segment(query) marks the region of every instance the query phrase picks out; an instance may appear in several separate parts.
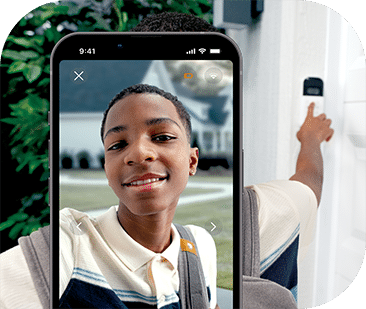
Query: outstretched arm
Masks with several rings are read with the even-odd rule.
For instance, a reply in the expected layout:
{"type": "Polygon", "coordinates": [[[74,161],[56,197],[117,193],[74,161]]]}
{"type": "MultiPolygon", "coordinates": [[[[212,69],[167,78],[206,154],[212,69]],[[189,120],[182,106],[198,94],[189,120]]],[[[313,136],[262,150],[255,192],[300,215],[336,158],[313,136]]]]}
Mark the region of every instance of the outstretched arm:
{"type": "Polygon", "coordinates": [[[323,161],[320,146],[323,141],[328,141],[333,137],[334,130],[330,128],[331,120],[326,118],[325,113],[315,117],[313,115],[315,104],[311,103],[308,108],[308,113],[304,122],[297,134],[297,137],[301,144],[301,148],[298,157],[296,167],[296,173],[289,180],[295,180],[303,183],[311,188],[315,194],[319,205],[321,196],[323,180],[323,161]]]}

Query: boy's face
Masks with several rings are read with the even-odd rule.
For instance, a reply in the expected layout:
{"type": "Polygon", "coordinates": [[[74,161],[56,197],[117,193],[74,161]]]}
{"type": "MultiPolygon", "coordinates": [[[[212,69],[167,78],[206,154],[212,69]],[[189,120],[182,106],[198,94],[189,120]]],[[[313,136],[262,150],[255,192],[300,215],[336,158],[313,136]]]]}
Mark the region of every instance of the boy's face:
{"type": "Polygon", "coordinates": [[[198,152],[196,148],[191,148],[187,139],[186,131],[173,103],[158,94],[142,93],[144,94],[131,94],[117,102],[110,110],[107,117],[104,130],[105,168],[107,178],[111,187],[119,199],[121,207],[127,207],[128,211],[136,215],[151,215],[166,211],[174,211],[180,195],[186,186],[189,175],[195,173],[198,161],[198,152]]]}

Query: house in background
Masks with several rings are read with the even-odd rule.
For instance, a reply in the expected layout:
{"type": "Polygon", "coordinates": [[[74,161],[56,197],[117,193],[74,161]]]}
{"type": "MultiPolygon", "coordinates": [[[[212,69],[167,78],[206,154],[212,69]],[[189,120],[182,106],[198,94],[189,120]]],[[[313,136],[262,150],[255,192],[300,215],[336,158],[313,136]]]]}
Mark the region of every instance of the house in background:
{"type": "MultiPolygon", "coordinates": [[[[232,127],[232,84],[220,88],[220,93],[208,93],[202,96],[198,96],[179,81],[173,81],[171,74],[163,61],[151,61],[145,60],[140,62],[130,61],[101,61],[97,62],[83,61],[65,61],[61,63],[60,110],[60,168],[74,168],[101,168],[104,155],[104,150],[100,135],[100,129],[103,113],[111,99],[124,88],[139,83],[147,83],[158,87],[177,96],[191,115],[192,127],[192,145],[198,147],[200,151],[200,157],[199,168],[206,169],[213,165],[220,165],[226,168],[230,167],[232,163],[232,140],[233,136],[232,127]],[[83,79],[75,78],[82,72],[83,79]]],[[[208,68],[214,67],[212,62],[208,68]]]]}

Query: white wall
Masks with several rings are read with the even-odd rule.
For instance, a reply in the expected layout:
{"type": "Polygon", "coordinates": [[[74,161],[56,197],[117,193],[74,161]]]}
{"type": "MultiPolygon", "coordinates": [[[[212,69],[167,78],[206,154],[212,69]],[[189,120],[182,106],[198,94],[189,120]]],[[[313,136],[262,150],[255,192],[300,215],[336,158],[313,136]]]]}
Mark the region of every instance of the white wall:
{"type": "Polygon", "coordinates": [[[228,30],[228,34],[237,42],[243,54],[244,72],[243,80],[244,84],[243,108],[244,130],[244,184],[246,185],[268,181],[276,177],[277,137],[277,120],[279,100],[279,84],[280,65],[278,60],[280,56],[280,49],[279,40],[281,32],[281,21],[282,1],[267,1],[265,5],[265,9],[262,15],[261,22],[241,30],[228,30]]]}
{"type": "Polygon", "coordinates": [[[316,251],[314,291],[321,289],[322,293],[315,293],[314,303],[322,303],[335,297],[344,291],[352,282],[359,270],[365,253],[365,202],[366,170],[365,161],[366,127],[366,89],[365,55],[359,40],[351,26],[339,14],[329,14],[328,23],[328,45],[326,73],[326,112],[333,120],[333,126],[337,133],[334,140],[324,150],[324,156],[326,177],[324,185],[322,207],[319,212],[318,231],[316,242],[316,251]]]}
{"type": "MultiPolygon", "coordinates": [[[[295,136],[299,127],[298,116],[302,93],[303,80],[308,77],[318,77],[324,81],[325,112],[333,121],[332,127],[337,131],[331,142],[323,146],[324,166],[324,186],[321,205],[319,209],[317,234],[305,260],[299,266],[299,308],[318,306],[329,301],[341,293],[352,281],[360,268],[365,249],[365,189],[366,185],[365,180],[366,170],[364,161],[357,159],[356,151],[360,154],[360,147],[353,147],[349,137],[350,133],[355,123],[366,122],[364,107],[356,107],[349,102],[345,104],[345,90],[348,72],[357,56],[364,55],[354,31],[340,15],[324,6],[315,3],[292,0],[276,1],[265,1],[265,8],[259,22],[240,30],[231,29],[227,32],[238,44],[242,50],[244,61],[244,136],[245,157],[244,180],[246,185],[280,178],[288,178],[294,173],[299,144],[295,136]]],[[[364,130],[361,124],[357,132],[364,130]]]]}

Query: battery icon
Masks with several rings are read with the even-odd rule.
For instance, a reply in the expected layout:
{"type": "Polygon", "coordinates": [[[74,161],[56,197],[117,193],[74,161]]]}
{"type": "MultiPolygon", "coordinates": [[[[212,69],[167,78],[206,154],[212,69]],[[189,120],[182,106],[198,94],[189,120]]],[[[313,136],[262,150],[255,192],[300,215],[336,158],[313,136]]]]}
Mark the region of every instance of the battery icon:
{"type": "Polygon", "coordinates": [[[210,49],[210,53],[213,54],[220,54],[221,50],[219,49],[210,49]]]}

